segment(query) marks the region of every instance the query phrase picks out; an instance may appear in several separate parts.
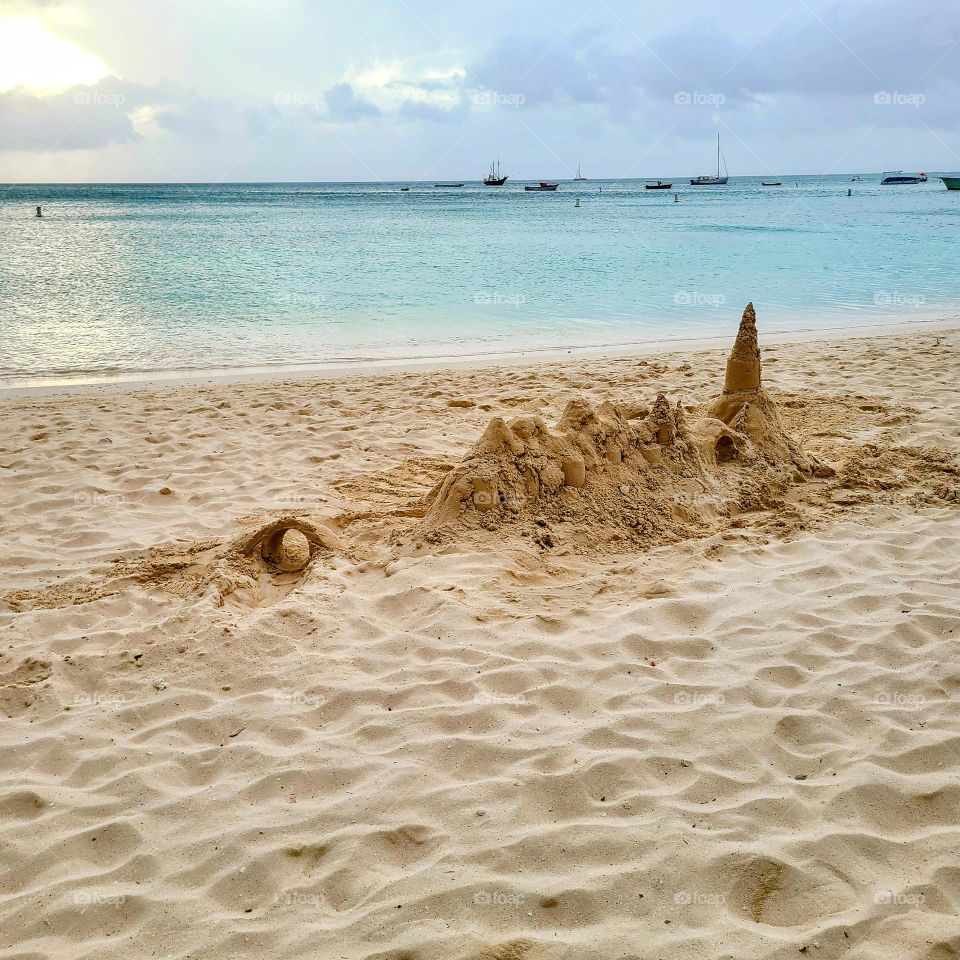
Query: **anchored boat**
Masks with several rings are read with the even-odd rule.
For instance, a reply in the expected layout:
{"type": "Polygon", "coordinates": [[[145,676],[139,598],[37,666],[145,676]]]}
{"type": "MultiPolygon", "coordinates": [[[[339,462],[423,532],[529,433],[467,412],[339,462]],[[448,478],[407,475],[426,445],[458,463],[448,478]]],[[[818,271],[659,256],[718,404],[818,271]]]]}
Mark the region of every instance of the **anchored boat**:
{"type": "Polygon", "coordinates": [[[720,136],[718,132],[717,143],[717,176],[703,175],[699,176],[690,180],[690,185],[726,185],[728,182],[728,173],[726,167],[725,158],[723,158],[720,142],[720,136]],[[723,164],[724,174],[721,176],[720,172],[721,164],[721,159],[723,159],[723,164]]]}
{"type": "Polygon", "coordinates": [[[944,176],[940,178],[943,182],[948,190],[960,190],[960,175],[954,176],[944,176]]]}
{"type": "Polygon", "coordinates": [[[884,173],[881,181],[881,185],[899,185],[923,183],[927,182],[927,175],[922,172],[915,174],[904,174],[903,171],[893,171],[884,173]]]}
{"type": "Polygon", "coordinates": [[[672,183],[667,183],[659,180],[647,182],[645,185],[645,189],[652,190],[667,190],[672,188],[672,183]]]}
{"type": "Polygon", "coordinates": [[[559,185],[558,183],[541,182],[537,185],[527,185],[524,187],[525,191],[530,192],[552,191],[556,191],[559,185]]]}

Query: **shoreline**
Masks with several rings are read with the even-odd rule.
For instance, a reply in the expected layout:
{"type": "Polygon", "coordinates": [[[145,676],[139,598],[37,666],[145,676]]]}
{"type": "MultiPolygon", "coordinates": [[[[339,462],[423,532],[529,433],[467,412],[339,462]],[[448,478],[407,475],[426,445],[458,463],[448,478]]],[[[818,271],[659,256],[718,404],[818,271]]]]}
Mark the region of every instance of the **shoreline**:
{"type": "MultiPolygon", "coordinates": [[[[458,355],[423,355],[410,357],[323,361],[242,368],[219,367],[208,370],[178,370],[122,373],[98,376],[42,377],[33,382],[0,383],[0,401],[24,398],[119,393],[177,387],[243,384],[312,379],[332,380],[397,373],[419,373],[448,370],[474,370],[530,364],[545,364],[576,359],[596,359],[706,352],[729,343],[730,331],[721,331],[714,335],[695,337],[678,337],[565,348],[539,348],[458,355]]],[[[809,328],[764,332],[764,344],[790,345],[822,340],[847,340],[873,336],[887,337],[919,332],[949,331],[960,328],[960,318],[901,319],[887,323],[809,328]]]]}

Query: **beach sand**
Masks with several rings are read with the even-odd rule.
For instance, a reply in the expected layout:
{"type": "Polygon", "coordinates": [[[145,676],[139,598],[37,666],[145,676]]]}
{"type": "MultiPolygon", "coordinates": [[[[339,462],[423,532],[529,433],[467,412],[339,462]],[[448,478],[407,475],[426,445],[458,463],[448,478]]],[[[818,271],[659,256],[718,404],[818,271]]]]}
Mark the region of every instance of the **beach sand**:
{"type": "MultiPolygon", "coordinates": [[[[730,428],[704,417],[738,408],[737,394],[721,395],[729,349],[333,379],[270,380],[0,400],[0,520],[4,541],[0,611],[0,958],[481,958],[485,959],[946,958],[960,956],[960,503],[960,330],[947,329],[771,346],[763,351],[763,396],[730,428]],[[270,523],[294,517],[304,532],[271,542],[270,523]],[[591,461],[598,422],[603,427],[608,460],[591,461]],[[579,431],[557,440],[563,411],[579,431]],[[516,451],[542,444],[535,466],[516,451]]],[[[749,350],[730,375],[752,391],[749,350]]]]}

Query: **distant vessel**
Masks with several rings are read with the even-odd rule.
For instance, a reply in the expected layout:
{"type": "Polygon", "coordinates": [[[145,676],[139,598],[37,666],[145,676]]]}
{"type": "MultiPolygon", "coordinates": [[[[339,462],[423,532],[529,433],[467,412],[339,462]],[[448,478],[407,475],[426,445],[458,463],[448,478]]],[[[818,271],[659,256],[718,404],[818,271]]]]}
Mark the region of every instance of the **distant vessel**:
{"type": "Polygon", "coordinates": [[[779,181],[762,181],[761,184],[763,186],[781,186],[783,182],[779,181]]]}
{"type": "Polygon", "coordinates": [[[558,183],[552,183],[541,181],[537,186],[527,185],[524,187],[525,191],[531,192],[548,191],[556,191],[559,185],[558,183]]]}
{"type": "Polygon", "coordinates": [[[728,175],[726,167],[725,158],[723,160],[724,175],[721,176],[720,171],[722,154],[720,142],[720,136],[718,132],[717,145],[717,172],[716,176],[704,175],[699,176],[690,180],[690,185],[726,185],[728,182],[728,175]]]}
{"type": "Polygon", "coordinates": [[[881,181],[881,185],[898,185],[923,183],[927,182],[927,175],[922,172],[915,174],[905,174],[901,171],[885,172],[881,181]]]}
{"type": "Polygon", "coordinates": [[[491,163],[490,171],[487,176],[483,179],[483,183],[488,186],[502,186],[507,180],[509,176],[501,176],[499,160],[495,164],[491,163]]]}
{"type": "Polygon", "coordinates": [[[672,183],[668,183],[658,180],[654,182],[647,182],[645,185],[645,189],[652,190],[667,190],[672,188],[672,183]]]}
{"type": "Polygon", "coordinates": [[[461,182],[457,183],[435,183],[434,187],[441,188],[460,188],[464,186],[464,183],[461,182]]]}
{"type": "Polygon", "coordinates": [[[943,182],[948,190],[960,190],[960,175],[955,176],[945,176],[940,178],[943,182]]]}
{"type": "Polygon", "coordinates": [[[862,182],[863,178],[860,176],[856,176],[852,177],[850,182],[862,182]]]}
{"type": "Polygon", "coordinates": [[[574,181],[585,181],[589,179],[582,175],[581,166],[578,160],[578,165],[576,175],[574,178],[574,181]]]}
{"type": "Polygon", "coordinates": [[[402,187],[401,190],[401,192],[409,192],[411,188],[407,187],[402,187]]]}

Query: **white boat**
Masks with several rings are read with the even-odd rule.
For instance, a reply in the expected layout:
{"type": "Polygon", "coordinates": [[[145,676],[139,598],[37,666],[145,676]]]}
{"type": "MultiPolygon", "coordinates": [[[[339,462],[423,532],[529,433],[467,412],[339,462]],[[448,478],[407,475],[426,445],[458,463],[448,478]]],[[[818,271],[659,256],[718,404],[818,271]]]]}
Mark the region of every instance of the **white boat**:
{"type": "Polygon", "coordinates": [[[690,179],[690,185],[726,185],[728,182],[728,175],[725,160],[722,155],[720,143],[720,136],[718,132],[717,145],[717,172],[716,176],[708,175],[703,175],[690,179]],[[723,164],[724,174],[721,176],[720,172],[721,166],[721,159],[723,159],[723,164]]]}
{"type": "Polygon", "coordinates": [[[574,178],[574,181],[585,181],[589,179],[582,175],[580,163],[578,161],[578,165],[576,175],[574,178]]]}

